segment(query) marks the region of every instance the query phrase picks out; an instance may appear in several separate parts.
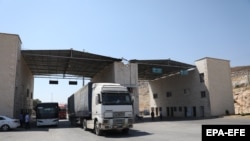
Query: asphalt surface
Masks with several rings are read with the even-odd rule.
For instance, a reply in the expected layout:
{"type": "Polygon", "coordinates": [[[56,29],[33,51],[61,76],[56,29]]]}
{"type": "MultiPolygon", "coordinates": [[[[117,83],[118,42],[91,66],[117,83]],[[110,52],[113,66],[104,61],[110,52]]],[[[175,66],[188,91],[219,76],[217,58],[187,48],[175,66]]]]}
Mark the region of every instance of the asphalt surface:
{"type": "Polygon", "coordinates": [[[68,120],[61,120],[58,127],[37,127],[33,124],[31,124],[31,128],[29,129],[20,128],[5,132],[0,131],[0,141],[71,141],[75,140],[102,141],[110,141],[114,140],[127,141],[150,141],[154,140],[159,141],[201,141],[201,126],[207,124],[226,125],[231,124],[250,125],[250,118],[246,116],[228,116],[226,117],[221,117],[205,119],[168,119],[164,118],[163,120],[156,119],[152,121],[150,117],[143,118],[142,120],[137,120],[134,125],[134,127],[130,130],[128,134],[124,134],[119,132],[108,132],[102,136],[98,136],[94,134],[91,130],[85,131],[79,127],[72,127],[68,120]]]}

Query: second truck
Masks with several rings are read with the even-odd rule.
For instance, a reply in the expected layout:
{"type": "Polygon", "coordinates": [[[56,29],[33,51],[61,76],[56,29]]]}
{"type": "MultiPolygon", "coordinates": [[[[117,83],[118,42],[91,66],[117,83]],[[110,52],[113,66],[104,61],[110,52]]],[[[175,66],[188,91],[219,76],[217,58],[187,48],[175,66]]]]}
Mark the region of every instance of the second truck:
{"type": "Polygon", "coordinates": [[[133,127],[133,104],[128,88],[116,83],[94,83],[90,82],[84,86],[76,92],[69,97],[68,98],[68,114],[71,124],[75,125],[80,124],[84,130],[91,129],[98,135],[102,135],[103,132],[109,130],[118,130],[128,134],[129,129],[133,127]]]}

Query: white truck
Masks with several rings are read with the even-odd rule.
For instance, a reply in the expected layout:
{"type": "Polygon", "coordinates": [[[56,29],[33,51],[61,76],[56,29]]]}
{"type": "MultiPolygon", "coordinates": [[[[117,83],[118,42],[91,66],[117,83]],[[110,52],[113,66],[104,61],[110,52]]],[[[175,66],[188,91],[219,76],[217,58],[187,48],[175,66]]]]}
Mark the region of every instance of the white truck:
{"type": "Polygon", "coordinates": [[[69,119],[72,125],[76,125],[80,124],[84,130],[90,129],[94,131],[96,135],[102,135],[103,132],[109,130],[118,130],[128,134],[129,129],[133,127],[134,120],[133,117],[133,103],[131,99],[131,96],[127,88],[119,84],[115,83],[94,83],[90,82],[84,86],[76,92],[69,97],[68,98],[68,113],[69,119]]]}

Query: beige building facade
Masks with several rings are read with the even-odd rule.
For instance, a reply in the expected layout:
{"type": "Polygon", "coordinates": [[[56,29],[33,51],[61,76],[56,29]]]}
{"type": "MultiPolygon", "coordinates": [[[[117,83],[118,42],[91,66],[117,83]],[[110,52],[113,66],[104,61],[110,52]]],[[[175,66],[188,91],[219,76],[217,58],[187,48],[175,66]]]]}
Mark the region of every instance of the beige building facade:
{"type": "MultiPolygon", "coordinates": [[[[144,88],[144,90],[139,89],[139,91],[144,91],[148,92],[148,96],[150,100],[148,102],[149,107],[140,107],[140,111],[144,109],[155,112],[158,117],[161,110],[164,117],[198,117],[196,118],[221,116],[230,114],[234,114],[234,101],[232,91],[231,71],[230,66],[230,62],[227,60],[218,59],[214,58],[203,58],[195,62],[196,68],[183,73],[177,73],[172,75],[165,78],[160,79],[152,81],[148,81],[148,87],[145,91],[145,82],[142,83],[144,88]]],[[[147,101],[145,100],[139,102],[142,106],[141,102],[147,101]]]]}
{"type": "Polygon", "coordinates": [[[17,117],[21,111],[26,112],[26,111],[31,112],[32,106],[33,93],[34,81],[33,76],[21,55],[21,48],[22,44],[21,40],[19,36],[14,34],[10,34],[0,33],[0,66],[1,64],[0,75],[1,80],[0,83],[0,91],[1,89],[0,98],[0,114],[12,117],[17,117]]]}

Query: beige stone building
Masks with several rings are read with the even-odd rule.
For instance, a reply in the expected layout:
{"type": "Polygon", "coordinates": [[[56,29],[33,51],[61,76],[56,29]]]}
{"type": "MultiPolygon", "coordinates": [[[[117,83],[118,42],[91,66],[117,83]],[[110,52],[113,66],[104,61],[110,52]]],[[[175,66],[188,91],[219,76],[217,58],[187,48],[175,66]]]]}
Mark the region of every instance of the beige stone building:
{"type": "Polygon", "coordinates": [[[21,48],[22,44],[21,40],[19,36],[14,34],[10,34],[0,33],[0,66],[1,64],[0,75],[1,80],[0,83],[0,91],[1,89],[0,96],[0,114],[3,114],[12,117],[18,117],[19,113],[22,111],[26,112],[26,111],[30,112],[32,108],[33,90],[34,85],[34,81],[33,76],[30,71],[21,55],[21,48]]]}
{"type": "Polygon", "coordinates": [[[207,57],[196,61],[196,68],[183,73],[177,73],[170,76],[152,81],[145,82],[140,82],[139,93],[139,100],[140,110],[142,114],[144,110],[150,111],[154,111],[157,117],[161,110],[164,117],[208,117],[221,116],[229,114],[234,114],[234,103],[232,91],[232,86],[230,64],[228,60],[225,60],[207,57]]]}

